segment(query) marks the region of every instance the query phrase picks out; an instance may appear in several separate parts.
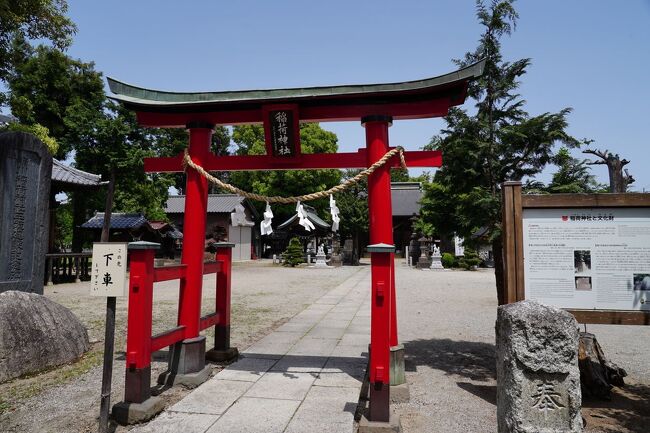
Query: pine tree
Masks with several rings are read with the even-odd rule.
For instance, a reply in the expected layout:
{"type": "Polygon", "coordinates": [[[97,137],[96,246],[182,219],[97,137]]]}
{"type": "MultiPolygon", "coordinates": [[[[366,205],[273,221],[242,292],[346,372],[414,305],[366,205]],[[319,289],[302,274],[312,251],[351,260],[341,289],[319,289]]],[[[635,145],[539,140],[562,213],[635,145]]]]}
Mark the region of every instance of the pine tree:
{"type": "Polygon", "coordinates": [[[530,59],[525,58],[511,62],[504,61],[501,51],[501,39],[514,31],[518,15],[513,6],[514,0],[494,0],[487,6],[483,0],[477,2],[477,17],[484,30],[476,50],[455,61],[458,66],[465,67],[482,59],[486,61],[483,76],[469,85],[468,95],[476,101],[474,115],[461,108],[451,108],[445,120],[447,125],[440,136],[433,137],[427,149],[441,150],[444,155],[444,166],[437,171],[434,180],[442,185],[445,194],[430,194],[431,212],[441,220],[447,219],[450,223],[446,229],[468,238],[479,229],[487,229],[486,235],[491,243],[495,260],[495,275],[498,300],[501,305],[504,301],[501,226],[501,195],[500,186],[504,181],[517,180],[540,173],[553,157],[553,148],[558,141],[569,147],[578,147],[581,143],[566,132],[569,107],[555,113],[545,113],[532,117],[524,109],[525,102],[517,92],[520,78],[530,65],[530,59]]]}
{"type": "Polygon", "coordinates": [[[467,247],[464,250],[464,255],[459,261],[459,265],[463,268],[467,270],[474,270],[476,266],[477,266],[481,263],[481,259],[475,250],[471,248],[467,247]]]}
{"type": "Polygon", "coordinates": [[[298,238],[295,237],[291,239],[287,248],[283,254],[284,255],[284,259],[283,266],[289,266],[294,267],[299,264],[304,262],[303,248],[298,238]]]}

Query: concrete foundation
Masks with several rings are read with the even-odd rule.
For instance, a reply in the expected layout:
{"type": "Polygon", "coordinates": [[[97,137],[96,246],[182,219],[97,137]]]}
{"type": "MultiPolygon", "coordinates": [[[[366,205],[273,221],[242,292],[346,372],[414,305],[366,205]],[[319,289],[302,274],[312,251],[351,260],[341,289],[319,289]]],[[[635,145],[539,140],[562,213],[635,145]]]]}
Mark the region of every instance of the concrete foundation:
{"type": "Polygon", "coordinates": [[[236,359],[239,355],[238,348],[232,347],[224,350],[212,349],[206,352],[206,359],[213,362],[225,362],[230,361],[236,359]]]}
{"type": "Polygon", "coordinates": [[[212,370],[211,366],[204,366],[204,368],[197,372],[181,374],[175,373],[168,371],[161,374],[158,378],[158,383],[161,385],[166,385],[170,386],[181,385],[189,389],[195,388],[207,381],[210,377],[212,370]]]}
{"type": "Polygon", "coordinates": [[[165,405],[163,400],[158,397],[151,397],[141,403],[134,403],[120,402],[114,405],[112,409],[112,418],[121,425],[127,425],[145,422],[151,419],[159,413],[163,411],[165,405]]]}
{"type": "Polygon", "coordinates": [[[370,421],[364,416],[362,416],[359,422],[359,426],[358,433],[401,433],[402,429],[399,416],[395,414],[391,413],[390,418],[388,422],[378,422],[370,421]]]}

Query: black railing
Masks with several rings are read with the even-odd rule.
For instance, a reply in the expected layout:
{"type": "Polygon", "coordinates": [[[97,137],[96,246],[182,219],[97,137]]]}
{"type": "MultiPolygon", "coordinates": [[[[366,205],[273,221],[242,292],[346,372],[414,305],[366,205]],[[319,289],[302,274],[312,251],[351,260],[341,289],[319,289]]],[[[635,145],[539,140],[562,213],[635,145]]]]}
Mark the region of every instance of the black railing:
{"type": "Polygon", "coordinates": [[[91,252],[86,253],[56,253],[46,254],[45,266],[45,283],[48,285],[73,282],[86,281],[90,280],[91,252]]]}

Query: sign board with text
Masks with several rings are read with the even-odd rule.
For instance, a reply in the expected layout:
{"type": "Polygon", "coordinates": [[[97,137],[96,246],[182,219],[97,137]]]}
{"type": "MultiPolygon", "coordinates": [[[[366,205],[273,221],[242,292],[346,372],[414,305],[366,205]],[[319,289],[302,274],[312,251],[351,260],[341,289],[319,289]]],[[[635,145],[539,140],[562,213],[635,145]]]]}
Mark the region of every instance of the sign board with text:
{"type": "Polygon", "coordinates": [[[650,194],[636,193],[562,194],[522,194],[522,182],[513,181],[502,184],[503,228],[503,289],[498,293],[500,304],[529,300],[564,309],[573,314],[580,323],[638,325],[650,325],[650,194]]]}
{"type": "Polygon", "coordinates": [[[526,298],[561,308],[623,310],[650,310],[650,208],[595,208],[591,209],[569,208],[565,209],[523,209],[523,231],[524,281],[526,298]]]}
{"type": "Polygon", "coordinates": [[[91,296],[107,297],[118,297],[125,296],[127,284],[126,276],[127,262],[127,243],[93,243],[92,267],[90,293],[91,296]]]}

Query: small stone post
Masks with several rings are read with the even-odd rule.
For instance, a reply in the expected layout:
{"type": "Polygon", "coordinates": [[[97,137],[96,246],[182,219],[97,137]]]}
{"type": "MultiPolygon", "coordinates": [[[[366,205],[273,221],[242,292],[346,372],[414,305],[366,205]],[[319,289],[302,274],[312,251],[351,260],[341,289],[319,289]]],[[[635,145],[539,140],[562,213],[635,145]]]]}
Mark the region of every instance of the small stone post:
{"type": "Polygon", "coordinates": [[[580,377],[578,363],[579,330],[576,320],[570,313],[531,301],[523,301],[499,307],[496,325],[497,380],[497,412],[499,433],[554,433],[582,431],[580,377]]]}

